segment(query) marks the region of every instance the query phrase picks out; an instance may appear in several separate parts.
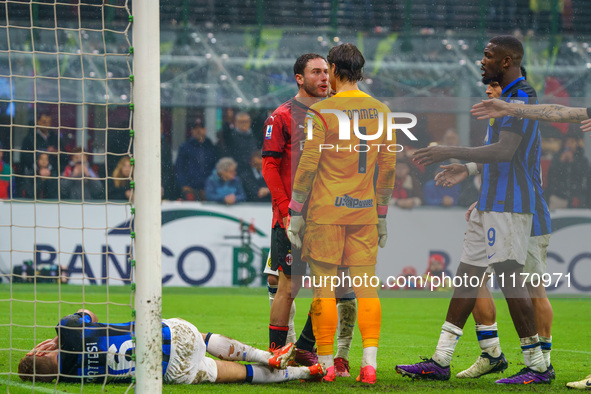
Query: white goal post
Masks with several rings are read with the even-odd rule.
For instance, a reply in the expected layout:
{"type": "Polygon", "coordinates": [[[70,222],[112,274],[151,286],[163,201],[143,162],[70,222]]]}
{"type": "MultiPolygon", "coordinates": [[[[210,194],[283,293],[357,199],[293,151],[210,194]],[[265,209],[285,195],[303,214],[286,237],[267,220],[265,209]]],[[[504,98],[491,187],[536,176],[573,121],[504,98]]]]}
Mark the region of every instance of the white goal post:
{"type": "Polygon", "coordinates": [[[162,343],[161,324],[162,302],[161,265],[161,192],[160,141],[160,56],[159,1],[151,0],[137,1],[133,6],[134,77],[133,96],[134,104],[133,123],[135,138],[134,154],[135,160],[135,219],[136,293],[135,298],[136,320],[136,389],[138,393],[160,393],[162,389],[162,343]]]}

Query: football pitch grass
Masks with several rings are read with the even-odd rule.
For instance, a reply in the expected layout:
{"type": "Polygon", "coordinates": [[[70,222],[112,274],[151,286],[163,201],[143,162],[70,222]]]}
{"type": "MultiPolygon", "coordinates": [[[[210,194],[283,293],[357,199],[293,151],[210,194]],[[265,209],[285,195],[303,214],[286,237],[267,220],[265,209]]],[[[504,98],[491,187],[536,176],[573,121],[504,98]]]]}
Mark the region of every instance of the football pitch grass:
{"type": "MultiPolygon", "coordinates": [[[[480,352],[473,329],[473,318],[469,319],[452,361],[452,378],[446,382],[415,381],[399,376],[394,370],[394,365],[419,362],[421,356],[430,357],[434,351],[445,316],[451,293],[442,292],[425,297],[428,293],[382,291],[382,326],[378,362],[378,383],[371,387],[354,382],[359,370],[362,351],[360,334],[356,327],[350,355],[351,378],[340,378],[334,383],[292,382],[262,386],[243,384],[204,384],[197,386],[165,385],[163,393],[206,392],[281,392],[302,391],[314,392],[359,391],[460,392],[527,391],[543,392],[566,391],[565,382],[579,380],[591,373],[591,317],[591,298],[551,297],[554,313],[552,362],[555,368],[557,378],[551,385],[517,386],[498,386],[493,381],[517,372],[524,367],[518,338],[511,321],[505,301],[496,297],[498,327],[502,348],[510,364],[505,374],[495,374],[472,380],[455,379],[455,374],[471,365],[480,352]]],[[[32,384],[21,382],[16,373],[18,362],[26,351],[42,340],[56,335],[53,327],[60,317],[75,312],[81,305],[82,293],[87,303],[85,307],[96,312],[100,321],[123,322],[130,320],[131,312],[130,306],[100,305],[108,299],[113,303],[130,304],[130,287],[78,286],[37,285],[36,292],[31,284],[12,286],[12,293],[7,285],[0,286],[0,314],[2,318],[0,329],[0,391],[14,393],[32,393],[32,384]],[[33,324],[33,313],[37,318],[37,324],[46,326],[35,330],[17,326],[33,324]],[[15,301],[35,299],[42,302],[35,303],[15,301]],[[11,336],[14,350],[9,351],[11,336]],[[46,303],[62,299],[60,303],[46,303]],[[12,296],[13,302],[5,301],[12,296]]],[[[163,288],[163,318],[180,317],[196,325],[201,332],[210,331],[226,335],[260,348],[267,348],[269,307],[266,288],[163,288]]],[[[36,383],[34,392],[45,392],[124,393],[128,388],[128,384],[83,384],[48,384],[36,383]]],[[[296,331],[302,328],[310,305],[309,293],[305,293],[297,300],[296,331]]]]}

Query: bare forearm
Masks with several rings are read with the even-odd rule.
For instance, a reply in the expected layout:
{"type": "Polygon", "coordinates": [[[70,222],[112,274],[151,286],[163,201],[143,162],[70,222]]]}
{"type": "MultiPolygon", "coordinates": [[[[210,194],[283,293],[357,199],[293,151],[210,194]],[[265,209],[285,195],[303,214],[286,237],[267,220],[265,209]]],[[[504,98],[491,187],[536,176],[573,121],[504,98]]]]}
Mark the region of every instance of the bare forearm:
{"type": "Polygon", "coordinates": [[[477,147],[448,147],[448,157],[470,162],[483,163],[488,163],[505,162],[510,161],[513,156],[515,150],[504,146],[498,143],[489,145],[477,147]]]}
{"type": "Polygon", "coordinates": [[[586,108],[579,108],[567,107],[562,105],[552,104],[531,105],[527,104],[511,104],[509,107],[510,116],[526,118],[535,120],[553,122],[560,122],[579,123],[584,120],[589,119],[586,108]]]}

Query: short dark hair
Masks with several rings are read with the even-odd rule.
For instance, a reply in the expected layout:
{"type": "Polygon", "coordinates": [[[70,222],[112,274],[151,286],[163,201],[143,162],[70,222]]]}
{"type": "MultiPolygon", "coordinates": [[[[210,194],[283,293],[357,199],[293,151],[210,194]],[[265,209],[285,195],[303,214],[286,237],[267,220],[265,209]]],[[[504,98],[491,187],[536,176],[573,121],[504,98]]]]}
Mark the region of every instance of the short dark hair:
{"type": "Polygon", "coordinates": [[[21,359],[18,366],[18,373],[22,381],[33,381],[51,383],[57,376],[57,369],[53,362],[53,360],[47,357],[37,357],[30,355],[31,356],[26,356],[21,359]]]}
{"type": "Polygon", "coordinates": [[[520,66],[521,73],[523,77],[524,77],[526,81],[527,79],[527,72],[524,66],[522,66],[524,65],[520,66]]]}
{"type": "Polygon", "coordinates": [[[52,118],[53,118],[52,113],[48,110],[42,110],[37,112],[37,118],[35,119],[39,120],[41,117],[46,116],[52,118]]]}
{"type": "Polygon", "coordinates": [[[500,35],[492,38],[489,42],[497,46],[503,50],[505,55],[511,57],[516,66],[520,66],[523,58],[524,52],[523,46],[521,42],[515,37],[510,35],[500,35]]]}
{"type": "Polygon", "coordinates": [[[314,53],[307,53],[300,56],[299,56],[293,66],[294,76],[298,74],[303,75],[306,67],[309,61],[315,59],[322,59],[326,61],[326,59],[322,56],[318,54],[314,53]]]}
{"type": "Polygon", "coordinates": [[[356,46],[350,43],[344,43],[330,49],[327,59],[330,66],[334,64],[335,66],[335,76],[342,80],[353,82],[357,82],[363,80],[363,67],[365,63],[365,60],[362,54],[356,46]]]}

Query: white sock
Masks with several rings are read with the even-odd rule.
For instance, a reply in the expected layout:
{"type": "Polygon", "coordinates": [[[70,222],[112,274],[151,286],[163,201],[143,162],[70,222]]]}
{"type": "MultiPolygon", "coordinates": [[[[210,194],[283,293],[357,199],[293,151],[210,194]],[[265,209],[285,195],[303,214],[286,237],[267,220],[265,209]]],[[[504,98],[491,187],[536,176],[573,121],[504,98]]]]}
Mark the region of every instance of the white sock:
{"type": "Polygon", "coordinates": [[[462,329],[446,321],[443,325],[437,347],[432,359],[440,365],[447,368],[451,363],[453,353],[458,342],[463,333],[462,329]]]}
{"type": "Polygon", "coordinates": [[[335,358],[341,358],[348,360],[352,341],[355,324],[357,317],[357,302],[355,298],[341,298],[337,304],[338,315],[337,338],[337,350],[335,358]]]}
{"type": "Polygon", "coordinates": [[[330,367],[334,366],[334,357],[331,353],[331,355],[318,355],[318,361],[322,366],[325,372],[330,367]]]}
{"type": "Polygon", "coordinates": [[[377,369],[377,352],[378,348],[376,347],[366,347],[364,348],[363,349],[363,356],[361,364],[361,368],[362,368],[369,365],[377,369]]]}
{"type": "Polygon", "coordinates": [[[539,338],[541,345],[542,352],[546,363],[546,367],[549,368],[551,361],[550,355],[551,351],[552,340],[552,336],[548,337],[539,336],[539,338]]]}
{"type": "Polygon", "coordinates": [[[219,334],[213,334],[211,333],[207,335],[206,350],[209,354],[218,358],[221,360],[236,361],[256,362],[268,365],[269,358],[273,355],[270,352],[264,351],[245,344],[238,341],[219,334]]]}
{"type": "Polygon", "coordinates": [[[521,346],[524,357],[525,365],[531,369],[538,372],[545,372],[547,368],[542,352],[539,340],[538,334],[530,337],[520,338],[521,346]]]}
{"type": "Polygon", "coordinates": [[[310,379],[310,372],[308,367],[287,367],[286,369],[280,370],[261,365],[250,364],[246,366],[247,370],[247,381],[254,384],[259,383],[273,383],[282,382],[300,379],[310,379]]]}
{"type": "Polygon", "coordinates": [[[268,285],[268,289],[269,303],[271,307],[273,302],[277,291],[277,286],[275,285],[268,285]]]}
{"type": "Polygon", "coordinates": [[[478,324],[475,327],[479,345],[483,352],[488,354],[493,357],[499,357],[501,353],[500,341],[498,337],[497,322],[490,326],[478,324]]]}
{"type": "Polygon", "coordinates": [[[296,338],[294,322],[294,317],[296,312],[296,308],[295,301],[291,303],[290,316],[289,314],[288,328],[289,326],[288,333],[286,339],[286,344],[289,343],[295,343],[297,339],[296,338]]]}

